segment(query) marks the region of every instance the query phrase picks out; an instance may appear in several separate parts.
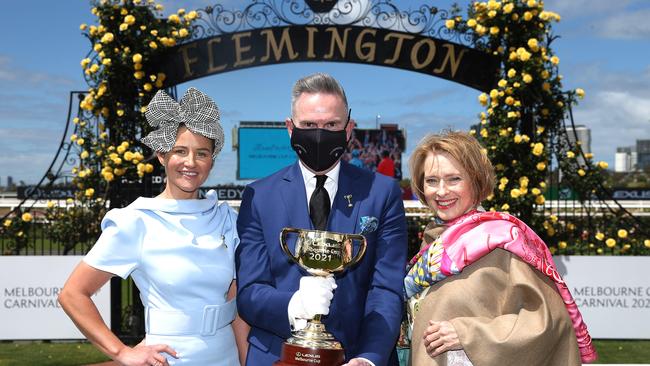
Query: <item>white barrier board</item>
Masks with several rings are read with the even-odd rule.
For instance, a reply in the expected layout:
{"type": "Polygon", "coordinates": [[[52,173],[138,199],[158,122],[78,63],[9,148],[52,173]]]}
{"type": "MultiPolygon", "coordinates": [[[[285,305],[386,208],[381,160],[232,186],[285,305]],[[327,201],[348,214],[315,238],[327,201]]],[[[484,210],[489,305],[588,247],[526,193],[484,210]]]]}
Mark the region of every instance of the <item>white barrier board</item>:
{"type": "Polygon", "coordinates": [[[554,260],[560,273],[566,281],[573,296],[582,314],[592,338],[607,339],[650,339],[650,276],[648,272],[650,268],[650,256],[635,257],[631,256],[555,256],[554,260]]]}
{"type": "MultiPolygon", "coordinates": [[[[0,256],[0,340],[55,339],[81,339],[85,338],[77,329],[57,302],[57,296],[71,272],[84,256],[0,256]]],[[[110,327],[110,285],[106,284],[93,298],[103,318],[110,327]]]]}

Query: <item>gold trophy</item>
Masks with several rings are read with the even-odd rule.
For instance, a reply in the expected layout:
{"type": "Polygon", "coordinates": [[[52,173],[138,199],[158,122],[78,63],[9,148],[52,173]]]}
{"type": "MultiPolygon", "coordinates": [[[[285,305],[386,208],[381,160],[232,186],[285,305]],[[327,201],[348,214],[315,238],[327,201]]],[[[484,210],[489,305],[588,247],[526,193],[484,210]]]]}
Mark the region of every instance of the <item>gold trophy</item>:
{"type": "MultiPolygon", "coordinates": [[[[366,240],[363,235],[355,234],[348,234],[315,230],[285,228],[281,231],[280,238],[281,248],[292,260],[313,275],[324,277],[334,273],[341,272],[357,263],[365,253],[366,247],[366,240]],[[288,249],[286,238],[289,233],[294,233],[298,236],[295,246],[295,255],[288,249]],[[353,240],[359,240],[361,243],[357,253],[353,256],[353,240]]],[[[316,315],[313,319],[309,320],[306,327],[302,330],[293,332],[291,337],[283,344],[281,358],[274,366],[293,366],[312,365],[331,366],[344,364],[344,351],[340,342],[336,340],[332,334],[326,331],[320,315],[316,315]]]]}

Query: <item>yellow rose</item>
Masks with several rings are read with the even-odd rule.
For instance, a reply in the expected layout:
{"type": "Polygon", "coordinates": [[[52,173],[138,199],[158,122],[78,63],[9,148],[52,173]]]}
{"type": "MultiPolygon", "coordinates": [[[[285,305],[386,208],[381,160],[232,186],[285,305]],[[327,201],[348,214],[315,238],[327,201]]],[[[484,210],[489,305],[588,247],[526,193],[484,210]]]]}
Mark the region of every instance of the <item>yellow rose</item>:
{"type": "Polygon", "coordinates": [[[490,18],[494,18],[497,14],[498,13],[494,10],[490,10],[488,13],[488,17],[490,18]]]}
{"type": "Polygon", "coordinates": [[[526,84],[528,84],[532,82],[533,80],[532,76],[530,74],[524,73],[522,79],[526,84]]]}
{"type": "Polygon", "coordinates": [[[49,201],[48,200],[47,205],[48,208],[52,208],[56,206],[56,203],[53,201],[49,201]]]}
{"type": "Polygon", "coordinates": [[[10,227],[12,223],[12,220],[10,219],[6,219],[3,224],[4,227],[10,227]]]}
{"type": "Polygon", "coordinates": [[[76,140],[76,143],[79,145],[83,145],[85,141],[84,140],[83,138],[80,138],[76,140]]]}
{"type": "Polygon", "coordinates": [[[585,91],[581,88],[576,88],[575,91],[576,95],[580,98],[584,98],[585,95],[585,91]]]}
{"type": "Polygon", "coordinates": [[[544,150],[544,146],[543,144],[538,142],[538,143],[533,144],[533,146],[532,153],[536,156],[540,156],[543,154],[544,150]]]}
{"type": "Polygon", "coordinates": [[[533,8],[531,7],[535,7],[537,3],[536,4],[536,0],[528,0],[527,2],[527,6],[533,8]]]}
{"type": "Polygon", "coordinates": [[[143,71],[138,71],[134,72],[134,78],[138,80],[142,79],[144,76],[145,75],[143,71]]]}
{"type": "Polygon", "coordinates": [[[509,210],[510,207],[509,204],[505,203],[501,206],[501,210],[505,211],[509,210]]]}
{"type": "Polygon", "coordinates": [[[198,13],[195,11],[191,11],[185,16],[185,20],[186,19],[190,21],[196,19],[198,17],[198,13]]]}
{"type": "Polygon", "coordinates": [[[536,165],[536,169],[540,171],[544,171],[546,168],[546,163],[542,162],[540,162],[536,165]]]}
{"type": "Polygon", "coordinates": [[[32,221],[33,217],[29,212],[24,212],[21,217],[24,222],[28,222],[32,221]]]}
{"type": "Polygon", "coordinates": [[[104,34],[101,39],[101,42],[105,44],[108,43],[112,42],[114,40],[114,36],[112,33],[108,32],[104,34]]]}
{"type": "Polygon", "coordinates": [[[493,27],[490,27],[490,34],[495,35],[497,35],[500,31],[501,30],[497,27],[495,26],[491,26],[493,27]]]}
{"type": "Polygon", "coordinates": [[[445,21],[445,26],[449,29],[453,29],[455,26],[455,21],[453,19],[449,19],[445,21]]]}
{"type": "Polygon", "coordinates": [[[572,151],[567,151],[567,157],[570,158],[570,159],[575,157],[575,153],[572,151]]]}
{"type": "Polygon", "coordinates": [[[154,169],[154,166],[152,164],[148,163],[145,166],[144,172],[145,171],[147,173],[152,173],[154,169]]]}
{"type": "Polygon", "coordinates": [[[141,54],[139,53],[137,53],[132,56],[132,61],[135,63],[141,63],[143,58],[141,54]]]}
{"type": "Polygon", "coordinates": [[[120,23],[119,30],[123,32],[127,30],[128,28],[128,24],[126,23],[122,23],[121,25],[120,23]]]}
{"type": "Polygon", "coordinates": [[[530,21],[533,17],[532,13],[528,11],[527,10],[524,14],[524,20],[526,21],[530,21]]]}
{"type": "Polygon", "coordinates": [[[603,233],[599,232],[595,234],[595,238],[600,241],[602,241],[604,239],[605,235],[603,233]]]}
{"type": "Polygon", "coordinates": [[[539,205],[540,205],[544,204],[545,200],[544,196],[540,195],[538,195],[535,199],[535,203],[539,205]]]}
{"type": "Polygon", "coordinates": [[[146,83],[143,87],[144,90],[146,91],[150,91],[154,88],[153,87],[151,83],[146,83]]]}
{"type": "Polygon", "coordinates": [[[158,47],[157,43],[155,41],[151,41],[149,44],[149,47],[153,49],[157,49],[158,47]]]}
{"type": "Polygon", "coordinates": [[[513,139],[516,144],[518,144],[522,142],[522,136],[518,134],[516,134],[513,139]]]}
{"type": "Polygon", "coordinates": [[[114,180],[114,174],[113,176],[112,172],[103,172],[102,175],[104,179],[108,182],[112,182],[110,181],[114,180]]]}
{"type": "Polygon", "coordinates": [[[80,155],[81,159],[86,159],[90,156],[89,155],[88,151],[84,150],[80,155]]]}
{"type": "Polygon", "coordinates": [[[586,173],[583,169],[579,169],[578,171],[578,175],[581,176],[581,177],[586,175],[586,173]]]}
{"type": "Polygon", "coordinates": [[[513,3],[509,3],[503,6],[503,10],[504,14],[508,14],[511,13],[514,8],[514,4],[513,3]]]}
{"type": "Polygon", "coordinates": [[[628,232],[624,229],[619,229],[621,230],[618,230],[617,234],[619,238],[624,239],[628,236],[628,232]]]}
{"type": "Polygon", "coordinates": [[[558,243],[558,247],[561,249],[565,249],[567,246],[567,242],[565,241],[561,241],[558,243]]]}
{"type": "Polygon", "coordinates": [[[102,64],[106,66],[107,66],[111,65],[112,61],[110,58],[106,58],[102,60],[102,64]]]}
{"type": "Polygon", "coordinates": [[[551,58],[551,63],[555,64],[553,65],[558,65],[559,63],[559,57],[555,56],[554,56],[552,57],[551,58]]]}
{"type": "Polygon", "coordinates": [[[600,161],[599,163],[598,161],[598,167],[602,169],[607,169],[608,167],[608,163],[604,161],[600,161]]]}
{"type": "Polygon", "coordinates": [[[601,254],[603,253],[603,249],[601,248],[597,248],[596,252],[598,253],[596,254],[601,254]]]}
{"type": "Polygon", "coordinates": [[[609,248],[614,248],[612,247],[616,246],[616,240],[615,240],[612,238],[608,238],[605,242],[606,246],[609,248]]]}
{"type": "Polygon", "coordinates": [[[473,28],[477,25],[477,21],[475,19],[471,18],[467,21],[467,26],[471,28],[473,28]]]}
{"type": "Polygon", "coordinates": [[[515,188],[510,191],[510,195],[511,197],[516,199],[516,198],[520,197],[521,193],[521,191],[519,189],[515,188]]]}
{"type": "Polygon", "coordinates": [[[133,15],[128,15],[124,18],[124,22],[129,25],[131,25],[135,23],[136,19],[133,15]]]}
{"type": "Polygon", "coordinates": [[[644,245],[646,248],[650,248],[650,239],[645,239],[644,241],[644,245]]]}
{"type": "Polygon", "coordinates": [[[93,188],[89,188],[85,190],[85,196],[88,197],[92,197],[94,195],[95,191],[93,188]]]}
{"type": "Polygon", "coordinates": [[[593,154],[591,153],[586,153],[584,154],[587,159],[591,159],[593,156],[593,154]]]}
{"type": "Polygon", "coordinates": [[[481,93],[478,97],[478,99],[481,105],[486,106],[488,101],[488,97],[486,93],[481,93]]]}
{"type": "Polygon", "coordinates": [[[528,47],[532,50],[535,51],[539,48],[538,44],[538,40],[534,38],[532,38],[527,41],[527,43],[528,47]]]}
{"type": "Polygon", "coordinates": [[[185,28],[181,28],[179,31],[179,37],[184,38],[188,36],[189,34],[188,30],[185,28]]]}
{"type": "Polygon", "coordinates": [[[508,70],[507,75],[510,79],[511,78],[515,77],[517,73],[516,70],[511,68],[511,69],[508,70]]]}

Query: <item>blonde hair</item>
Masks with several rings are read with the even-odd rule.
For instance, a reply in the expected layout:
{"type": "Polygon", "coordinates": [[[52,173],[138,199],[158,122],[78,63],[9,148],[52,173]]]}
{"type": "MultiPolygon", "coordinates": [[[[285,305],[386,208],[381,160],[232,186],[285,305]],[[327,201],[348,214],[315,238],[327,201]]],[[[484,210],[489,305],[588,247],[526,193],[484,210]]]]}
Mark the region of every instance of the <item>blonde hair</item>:
{"type": "Polygon", "coordinates": [[[429,134],[422,139],[411,155],[409,161],[409,167],[411,175],[411,188],[423,204],[427,204],[424,194],[424,164],[429,154],[446,153],[458,163],[466,175],[471,185],[475,205],[477,205],[488,197],[493,191],[495,183],[495,175],[493,166],[479,142],[469,133],[458,131],[445,130],[438,134],[429,134]]]}

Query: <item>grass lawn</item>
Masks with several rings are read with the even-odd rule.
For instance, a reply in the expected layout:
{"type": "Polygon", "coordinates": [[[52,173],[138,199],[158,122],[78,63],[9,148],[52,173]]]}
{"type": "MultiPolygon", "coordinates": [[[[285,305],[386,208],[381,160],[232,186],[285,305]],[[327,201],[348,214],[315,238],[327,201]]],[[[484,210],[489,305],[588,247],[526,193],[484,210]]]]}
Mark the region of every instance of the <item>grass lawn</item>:
{"type": "MultiPolygon", "coordinates": [[[[88,343],[68,342],[24,342],[0,342],[0,366],[77,366],[103,362],[110,360],[88,343]]],[[[598,363],[613,364],[638,363],[650,363],[650,340],[639,341],[635,340],[595,340],[595,345],[600,357],[598,363]]]]}
{"type": "Polygon", "coordinates": [[[0,343],[0,366],[77,366],[108,361],[109,359],[89,343],[69,342],[4,342],[0,343]]]}

